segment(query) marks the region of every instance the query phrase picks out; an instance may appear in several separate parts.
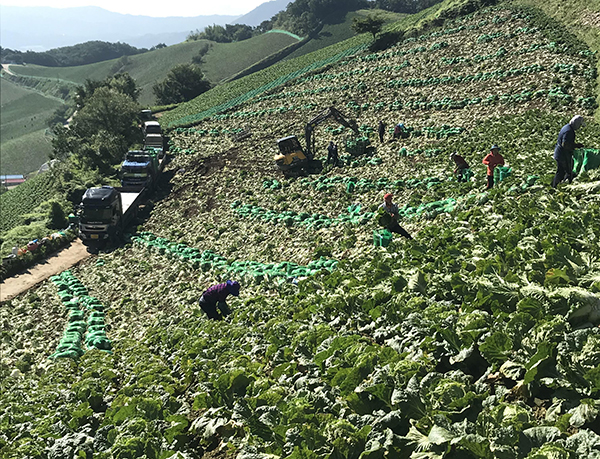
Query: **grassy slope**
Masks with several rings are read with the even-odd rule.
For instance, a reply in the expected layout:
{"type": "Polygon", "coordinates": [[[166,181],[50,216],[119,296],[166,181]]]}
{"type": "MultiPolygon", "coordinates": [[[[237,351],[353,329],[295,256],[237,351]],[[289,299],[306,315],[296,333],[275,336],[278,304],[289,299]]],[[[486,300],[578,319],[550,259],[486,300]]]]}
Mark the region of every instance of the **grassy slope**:
{"type": "MultiPolygon", "coordinates": [[[[140,103],[150,105],[154,104],[154,96],[152,92],[152,86],[158,81],[162,80],[173,66],[182,63],[190,63],[193,57],[198,54],[198,50],[208,42],[204,40],[192,42],[185,42],[139,55],[77,67],[53,68],[37,66],[11,66],[11,70],[17,74],[72,82],[79,85],[84,83],[86,79],[101,80],[112,74],[119,72],[128,72],[137,82],[141,89],[140,103]]],[[[208,78],[213,82],[217,82],[234,74],[295,41],[292,37],[285,34],[266,34],[238,43],[214,44],[212,49],[206,57],[206,63],[202,66],[208,78]]]]}
{"type": "Polygon", "coordinates": [[[0,94],[2,106],[2,116],[0,130],[0,173],[5,174],[26,174],[35,170],[46,161],[51,150],[50,139],[45,133],[46,129],[45,121],[61,104],[58,99],[46,97],[36,92],[15,85],[3,79],[0,82],[0,94]]]}
{"type": "Polygon", "coordinates": [[[396,22],[403,15],[375,9],[376,10],[360,10],[355,12],[351,12],[347,14],[343,21],[332,24],[326,24],[317,37],[289,55],[286,60],[292,59],[317,50],[353,37],[355,33],[352,29],[352,20],[356,17],[363,17],[368,14],[373,14],[378,15],[385,19],[386,23],[396,22]]]}
{"type": "MultiPolygon", "coordinates": [[[[230,457],[354,457],[372,447],[363,457],[437,457],[460,458],[527,457],[532,447],[551,442],[557,451],[528,457],[587,459],[597,452],[597,421],[569,410],[599,403],[598,329],[571,320],[570,308],[582,306],[583,291],[597,300],[600,290],[599,239],[598,172],[580,177],[573,186],[548,189],[554,165],[550,155],[556,132],[574,110],[586,87],[582,73],[569,74],[574,100],[554,106],[551,98],[475,103],[464,108],[428,107],[426,102],[552,88],[554,79],[566,77],[552,70],[568,58],[545,47],[521,53],[532,44],[549,44],[540,33],[509,35],[527,24],[505,11],[500,26],[491,23],[495,13],[452,24],[473,26],[461,32],[402,44],[372,60],[349,59],[326,70],[320,78],[293,82],[264,99],[238,108],[238,118],[205,120],[198,128],[229,129],[246,122],[256,135],[236,145],[224,134],[209,136],[191,130],[174,134],[175,146],[188,150],[177,154],[166,172],[175,174],[170,195],[155,202],[145,230],[201,250],[214,250],[232,260],[306,262],[323,254],[343,260],[336,274],[321,273],[294,286],[277,278],[258,283],[253,274],[226,274],[219,266],[195,267],[170,255],[168,248],[150,249],[139,242],[86,261],[72,271],[105,307],[114,354],[91,351],[78,360],[48,361],[68,323],[67,311],[50,281],[0,309],[0,321],[12,325],[10,339],[1,341],[0,416],[0,450],[9,459],[47,456],[47,450],[66,451],[66,444],[82,444],[80,433],[92,436],[85,444],[99,458],[171,455],[176,449],[197,458],[221,445],[230,457]],[[401,180],[404,184],[348,192],[341,182],[321,189],[302,179],[284,179],[271,165],[275,137],[302,130],[304,121],[335,99],[362,124],[374,127],[379,119],[422,129],[444,125],[466,128],[459,136],[416,135],[402,142],[375,143],[382,163],[347,166],[309,177],[308,181],[332,177],[401,180]],[[386,250],[371,246],[374,224],[309,227],[236,215],[229,205],[237,200],[276,210],[340,215],[354,202],[373,209],[391,187],[400,206],[470,196],[453,212],[402,221],[415,237],[414,242],[396,238],[386,250]],[[241,297],[228,300],[234,313],[225,322],[208,321],[196,304],[205,287],[230,277],[244,279],[241,297]],[[480,161],[490,144],[498,142],[514,170],[512,176],[488,194],[480,194],[486,174],[480,161]],[[539,70],[486,80],[466,78],[463,82],[390,87],[390,79],[417,81],[451,74],[465,76],[535,66],[539,70]],[[447,154],[458,149],[473,166],[477,182],[461,184],[447,180],[452,170],[447,154]],[[445,180],[440,185],[408,187],[409,179],[421,180],[432,177],[445,180]],[[531,173],[542,175],[539,184],[522,191],[518,185],[531,173]],[[500,30],[503,35],[486,42],[477,38],[500,30]],[[569,437],[579,454],[563,452],[569,437]],[[395,100],[420,102],[410,106],[393,106],[395,100]],[[286,112],[260,112],[293,104],[286,112]],[[50,437],[62,426],[60,443],[50,437]],[[442,58],[458,58],[457,64],[443,64],[442,58]],[[276,177],[281,187],[264,186],[276,177]],[[401,146],[416,154],[402,157],[401,146]],[[24,375],[9,376],[16,366],[24,375]],[[18,436],[26,428],[36,435],[18,436]],[[430,48],[443,41],[448,47],[430,48]],[[534,383],[522,384],[525,375],[534,383]]],[[[592,124],[576,135],[579,140],[598,148],[599,125],[592,124]]],[[[319,156],[328,138],[336,138],[330,123],[318,128],[319,156]]]]}
{"type": "Polygon", "coordinates": [[[266,57],[278,51],[284,47],[297,42],[295,38],[283,33],[268,33],[238,43],[228,44],[215,44],[207,54],[205,58],[205,62],[202,66],[206,76],[211,82],[216,83],[233,75],[266,57]]]}

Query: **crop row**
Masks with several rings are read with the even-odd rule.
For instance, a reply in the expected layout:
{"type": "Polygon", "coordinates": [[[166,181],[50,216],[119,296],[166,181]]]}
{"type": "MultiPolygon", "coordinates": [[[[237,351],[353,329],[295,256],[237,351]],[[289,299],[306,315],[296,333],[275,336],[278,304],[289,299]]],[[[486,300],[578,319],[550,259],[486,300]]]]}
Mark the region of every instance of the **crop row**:
{"type": "Polygon", "coordinates": [[[205,271],[212,270],[225,273],[230,276],[234,276],[239,279],[252,280],[257,283],[267,280],[271,281],[310,276],[315,274],[323,269],[334,270],[338,261],[323,258],[312,261],[305,266],[290,262],[264,263],[253,261],[232,261],[210,250],[201,251],[181,243],[172,242],[165,238],[158,237],[150,232],[143,232],[131,238],[134,246],[147,248],[152,251],[190,264],[193,268],[205,271]]]}
{"type": "Polygon", "coordinates": [[[243,204],[238,200],[232,202],[231,207],[237,215],[247,218],[256,219],[277,224],[283,224],[287,226],[303,226],[316,229],[325,228],[332,226],[348,224],[357,225],[363,225],[370,221],[374,216],[374,212],[368,212],[360,213],[360,208],[349,208],[348,213],[339,215],[335,217],[330,217],[320,214],[311,214],[307,212],[284,211],[279,213],[251,204],[243,204]]]}
{"type": "Polygon", "coordinates": [[[100,301],[94,297],[88,295],[86,287],[69,271],[65,271],[51,279],[56,286],[62,302],[68,312],[68,324],[55,351],[49,358],[53,359],[66,358],[76,358],[82,356],[85,351],[81,344],[85,344],[85,349],[95,349],[110,352],[113,345],[106,335],[105,312],[104,307],[100,301]]]}
{"type": "Polygon", "coordinates": [[[448,84],[455,84],[494,80],[502,80],[511,77],[527,74],[543,73],[547,69],[542,65],[538,64],[534,64],[515,69],[499,69],[489,72],[481,72],[469,75],[449,75],[438,77],[401,79],[391,80],[386,85],[391,88],[406,87],[415,87],[432,86],[448,84]]]}
{"type": "MultiPolygon", "coordinates": [[[[347,108],[352,109],[355,113],[372,110],[377,111],[388,110],[392,111],[421,109],[426,110],[436,110],[459,109],[469,106],[476,105],[514,104],[543,99],[552,104],[568,105],[575,102],[579,108],[592,109],[597,105],[594,97],[580,97],[575,100],[573,96],[567,93],[564,88],[559,86],[551,89],[525,90],[513,93],[491,94],[484,98],[478,97],[455,99],[448,97],[431,100],[425,97],[400,99],[389,102],[382,101],[375,103],[367,102],[360,104],[352,100],[346,104],[347,108]]],[[[302,110],[312,110],[318,106],[312,103],[300,105],[291,105],[248,111],[242,111],[213,116],[214,120],[219,120],[259,118],[302,110]]],[[[408,86],[419,86],[423,84],[432,84],[432,79],[427,80],[403,82],[399,80],[389,83],[393,85],[408,86]]],[[[437,84],[444,83],[448,84],[452,82],[439,80],[437,84]]],[[[215,129],[214,135],[220,135],[215,129]]],[[[447,77],[453,79],[459,77],[447,77]]]]}
{"type": "Polygon", "coordinates": [[[54,194],[53,176],[49,173],[44,173],[27,180],[19,186],[0,195],[0,207],[2,210],[0,213],[0,231],[7,231],[21,224],[23,220],[23,216],[31,212],[43,202],[54,194]]]}
{"type": "Polygon", "coordinates": [[[346,188],[346,192],[351,193],[355,192],[362,193],[371,190],[411,189],[420,187],[429,188],[445,181],[437,177],[428,177],[421,180],[417,179],[398,180],[394,180],[383,177],[376,180],[366,178],[333,176],[322,176],[315,180],[308,178],[304,178],[300,180],[300,184],[304,187],[311,187],[318,191],[322,191],[331,189],[341,185],[346,188]]]}

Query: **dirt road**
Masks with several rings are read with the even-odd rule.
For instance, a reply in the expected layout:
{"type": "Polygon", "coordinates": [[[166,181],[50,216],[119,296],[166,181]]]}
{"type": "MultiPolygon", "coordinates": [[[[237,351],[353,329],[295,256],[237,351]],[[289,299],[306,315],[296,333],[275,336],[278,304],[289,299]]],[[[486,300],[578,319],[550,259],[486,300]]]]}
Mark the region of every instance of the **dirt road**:
{"type": "Polygon", "coordinates": [[[10,64],[1,64],[2,67],[4,71],[5,71],[9,74],[14,76],[15,74],[10,70],[9,65],[10,64]]]}
{"type": "Polygon", "coordinates": [[[7,279],[0,283],[0,302],[6,301],[44,281],[51,276],[59,273],[75,265],[90,255],[85,247],[79,239],[75,239],[69,246],[64,248],[20,274],[7,279]]]}

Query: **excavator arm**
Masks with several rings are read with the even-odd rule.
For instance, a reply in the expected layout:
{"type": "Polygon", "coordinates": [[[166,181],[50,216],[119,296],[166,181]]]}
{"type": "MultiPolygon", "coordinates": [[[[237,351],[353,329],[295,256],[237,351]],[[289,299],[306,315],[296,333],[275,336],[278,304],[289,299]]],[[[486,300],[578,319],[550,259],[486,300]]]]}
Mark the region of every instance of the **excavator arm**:
{"type": "Polygon", "coordinates": [[[341,112],[334,107],[328,107],[308,122],[305,128],[306,151],[308,158],[312,159],[314,150],[314,139],[313,134],[314,130],[317,126],[331,117],[335,119],[340,124],[354,131],[358,135],[359,133],[358,126],[355,120],[348,121],[341,112]]]}

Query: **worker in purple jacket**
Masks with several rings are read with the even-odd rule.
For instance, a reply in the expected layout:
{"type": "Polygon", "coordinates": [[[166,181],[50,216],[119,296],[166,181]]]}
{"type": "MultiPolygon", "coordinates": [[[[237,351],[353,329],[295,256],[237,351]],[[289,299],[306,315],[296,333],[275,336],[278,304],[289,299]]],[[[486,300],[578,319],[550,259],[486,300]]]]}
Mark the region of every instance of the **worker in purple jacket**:
{"type": "Polygon", "coordinates": [[[228,280],[227,282],[215,285],[208,288],[202,295],[199,301],[200,306],[210,319],[221,320],[223,317],[228,315],[230,311],[226,303],[226,299],[228,295],[239,296],[240,286],[239,282],[228,280]]]}

